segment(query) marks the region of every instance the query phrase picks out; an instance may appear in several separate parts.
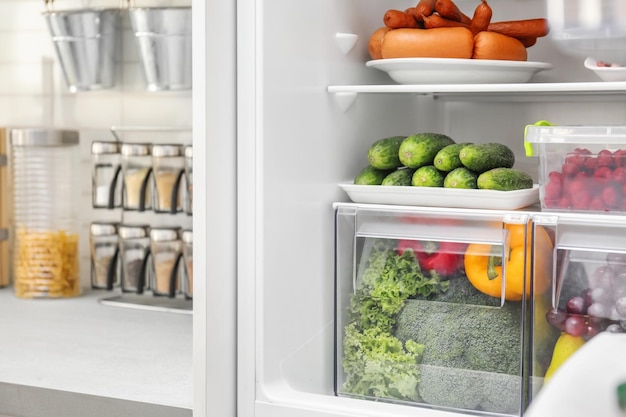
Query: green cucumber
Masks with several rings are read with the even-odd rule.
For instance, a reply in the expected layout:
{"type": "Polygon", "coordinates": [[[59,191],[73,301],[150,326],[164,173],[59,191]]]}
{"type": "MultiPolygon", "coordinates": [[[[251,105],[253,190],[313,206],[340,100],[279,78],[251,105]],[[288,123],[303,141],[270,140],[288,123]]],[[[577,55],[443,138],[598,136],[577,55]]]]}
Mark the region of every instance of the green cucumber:
{"type": "Polygon", "coordinates": [[[445,176],[444,181],[444,187],[447,188],[472,189],[478,189],[477,182],[478,174],[472,171],[465,167],[459,167],[451,171],[445,176]]]}
{"type": "Polygon", "coordinates": [[[399,161],[405,166],[412,168],[417,168],[428,165],[433,165],[435,155],[443,148],[448,145],[455,143],[453,139],[443,134],[433,133],[418,133],[410,136],[403,140],[399,149],[399,161]]]}
{"type": "Polygon", "coordinates": [[[456,168],[463,166],[460,159],[459,154],[462,148],[473,143],[457,143],[448,145],[443,148],[435,155],[434,159],[433,164],[438,170],[448,172],[456,168]]]}
{"type": "Polygon", "coordinates": [[[509,168],[513,167],[515,160],[514,152],[508,146],[498,143],[487,143],[485,144],[474,144],[465,146],[460,150],[459,157],[463,165],[467,168],[475,172],[480,173],[496,168],[502,167],[509,168]]]}
{"type": "Polygon", "coordinates": [[[443,187],[445,174],[439,170],[433,165],[428,165],[419,168],[415,171],[412,177],[412,186],[437,187],[443,187]]]}
{"type": "Polygon", "coordinates": [[[371,166],[378,169],[394,169],[403,166],[399,159],[399,148],[402,142],[407,136],[393,136],[378,140],[372,144],[368,150],[368,161],[371,166]]]}
{"type": "Polygon", "coordinates": [[[368,165],[360,171],[358,175],[355,177],[354,184],[361,185],[380,185],[386,176],[390,174],[394,170],[381,170],[368,165]]]}
{"type": "Polygon", "coordinates": [[[511,168],[495,168],[480,174],[477,180],[478,188],[494,190],[508,191],[533,188],[533,180],[530,175],[522,171],[511,168]]]}
{"type": "Polygon", "coordinates": [[[387,186],[410,186],[414,170],[409,168],[401,168],[392,172],[385,177],[380,185],[387,186]]]}

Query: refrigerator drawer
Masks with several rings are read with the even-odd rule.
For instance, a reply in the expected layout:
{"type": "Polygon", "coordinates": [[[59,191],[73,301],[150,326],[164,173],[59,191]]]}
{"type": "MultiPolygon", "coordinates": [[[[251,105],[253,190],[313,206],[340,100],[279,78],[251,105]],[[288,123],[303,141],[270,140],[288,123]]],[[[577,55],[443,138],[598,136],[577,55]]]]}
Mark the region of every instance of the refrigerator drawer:
{"type": "Polygon", "coordinates": [[[534,221],[535,227],[542,227],[551,231],[555,238],[554,262],[550,282],[550,292],[533,295],[532,360],[531,396],[535,396],[572,354],[596,335],[603,332],[626,333],[626,225],[621,217],[606,216],[588,217],[544,214],[535,216],[534,221]],[[541,351],[547,347],[549,352],[541,351]]]}
{"type": "Polygon", "coordinates": [[[530,216],[522,212],[444,211],[432,208],[380,208],[349,204],[336,204],[336,347],[335,394],[341,396],[463,412],[519,416],[526,406],[525,358],[529,351],[525,329],[529,323],[527,290],[530,286],[530,216]]]}

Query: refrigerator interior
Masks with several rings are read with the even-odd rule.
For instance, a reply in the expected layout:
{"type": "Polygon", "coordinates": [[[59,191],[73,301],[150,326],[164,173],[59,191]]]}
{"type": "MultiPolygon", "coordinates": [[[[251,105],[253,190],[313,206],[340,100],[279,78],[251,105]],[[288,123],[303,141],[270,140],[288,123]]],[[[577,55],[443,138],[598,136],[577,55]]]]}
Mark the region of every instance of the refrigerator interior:
{"type": "MultiPolygon", "coordinates": [[[[584,58],[563,52],[546,36],[529,49],[529,61],[550,62],[555,68],[537,74],[528,86],[474,88],[465,86],[439,90],[426,87],[406,92],[345,87],[364,85],[395,85],[383,72],[366,68],[368,36],[382,24],[382,16],[388,8],[403,9],[414,5],[410,2],[347,1],[319,1],[303,10],[301,4],[287,1],[247,3],[238,14],[239,109],[238,192],[240,197],[238,298],[239,408],[246,415],[267,416],[360,416],[441,415],[445,413],[425,409],[338,397],[333,392],[334,266],[332,203],[349,201],[337,183],[351,180],[366,163],[367,148],[378,138],[422,132],[443,132],[457,141],[503,142],[515,150],[517,167],[538,178],[538,159],[525,157],[523,144],[524,126],[544,119],[556,124],[625,124],[624,86],[603,84],[583,66],[584,58]],[[336,38],[356,34],[354,47],[342,49],[336,38]],[[565,88],[551,83],[574,82],[565,88]],[[594,94],[595,86],[608,91],[594,94]]],[[[545,1],[493,1],[493,21],[545,17],[545,1]]],[[[473,10],[474,2],[458,0],[461,10],[473,10]]]]}

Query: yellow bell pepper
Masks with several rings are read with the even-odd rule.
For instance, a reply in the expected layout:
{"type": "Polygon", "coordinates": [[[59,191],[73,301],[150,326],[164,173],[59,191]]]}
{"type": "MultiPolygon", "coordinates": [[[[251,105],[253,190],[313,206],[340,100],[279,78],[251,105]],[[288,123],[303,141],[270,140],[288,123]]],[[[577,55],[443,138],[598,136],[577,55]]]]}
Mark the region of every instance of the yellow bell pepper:
{"type": "Polygon", "coordinates": [[[504,229],[508,230],[507,243],[508,252],[503,260],[500,247],[494,247],[490,245],[474,243],[469,245],[466,251],[464,261],[465,272],[469,281],[481,292],[494,297],[501,297],[502,291],[502,272],[503,266],[505,271],[505,299],[511,301],[518,301],[522,299],[523,295],[530,296],[531,286],[531,271],[534,266],[534,284],[536,293],[543,293],[549,286],[552,269],[552,253],[553,245],[552,240],[546,230],[540,226],[536,227],[535,242],[535,263],[531,265],[531,223],[525,224],[506,224],[504,229]]]}

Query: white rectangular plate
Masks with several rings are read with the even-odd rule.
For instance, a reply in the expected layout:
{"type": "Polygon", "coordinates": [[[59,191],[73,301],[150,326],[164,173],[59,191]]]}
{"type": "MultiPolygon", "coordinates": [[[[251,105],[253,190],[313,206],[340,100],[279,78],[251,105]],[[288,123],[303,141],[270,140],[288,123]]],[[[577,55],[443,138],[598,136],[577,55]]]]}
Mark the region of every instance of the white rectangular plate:
{"type": "Polygon", "coordinates": [[[526,207],[539,202],[539,187],[536,183],[531,189],[526,189],[510,191],[505,191],[474,189],[458,189],[438,187],[398,186],[366,185],[356,185],[348,182],[338,184],[348,195],[351,200],[356,203],[403,205],[437,207],[466,208],[512,210],[526,207]]]}

